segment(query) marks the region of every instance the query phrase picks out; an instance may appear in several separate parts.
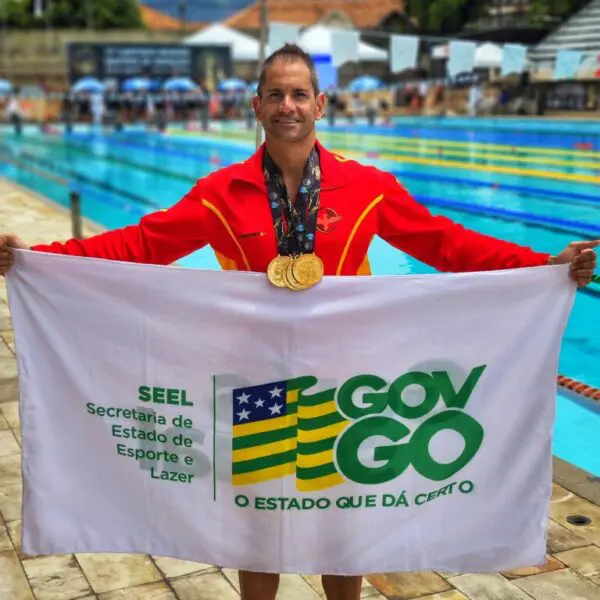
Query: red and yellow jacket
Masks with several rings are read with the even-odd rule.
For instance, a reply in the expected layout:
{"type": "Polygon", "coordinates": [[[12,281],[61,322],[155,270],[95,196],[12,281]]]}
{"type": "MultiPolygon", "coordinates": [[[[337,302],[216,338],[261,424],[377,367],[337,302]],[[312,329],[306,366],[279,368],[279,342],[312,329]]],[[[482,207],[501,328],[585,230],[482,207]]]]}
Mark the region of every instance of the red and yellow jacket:
{"type": "MultiPolygon", "coordinates": [[[[423,206],[416,202],[392,175],[330,153],[317,142],[322,170],[320,205],[314,251],[323,260],[326,275],[370,275],[367,252],[372,239],[376,234],[395,247],[442,272],[458,272],[506,269],[547,264],[549,255],[470,231],[442,216],[434,216],[423,206]]],[[[185,197],[169,209],[144,216],[137,225],[107,232],[87,239],[33,246],[33,250],[125,261],[167,265],[209,244],[213,248],[223,269],[266,272],[268,264],[277,254],[275,234],[262,167],[264,145],[246,161],[217,171],[198,181],[185,197]]]]}

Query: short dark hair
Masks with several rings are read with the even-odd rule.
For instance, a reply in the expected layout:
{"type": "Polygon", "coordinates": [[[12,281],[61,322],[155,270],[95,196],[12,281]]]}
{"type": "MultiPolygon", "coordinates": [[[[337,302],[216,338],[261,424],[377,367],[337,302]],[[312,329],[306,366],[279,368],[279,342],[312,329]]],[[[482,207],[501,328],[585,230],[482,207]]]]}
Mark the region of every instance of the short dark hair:
{"type": "Polygon", "coordinates": [[[301,47],[296,44],[291,44],[287,43],[274,52],[264,61],[259,78],[257,94],[260,97],[262,93],[262,89],[266,81],[266,73],[268,68],[278,59],[289,61],[302,61],[308,68],[310,72],[311,83],[316,97],[320,92],[318,78],[313,61],[309,54],[304,51],[301,47]]]}

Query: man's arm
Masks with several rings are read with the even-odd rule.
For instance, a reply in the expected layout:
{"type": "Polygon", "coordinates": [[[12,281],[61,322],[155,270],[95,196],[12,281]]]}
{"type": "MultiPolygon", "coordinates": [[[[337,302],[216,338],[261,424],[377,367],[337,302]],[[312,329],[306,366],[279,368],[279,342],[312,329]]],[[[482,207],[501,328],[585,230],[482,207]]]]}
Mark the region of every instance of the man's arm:
{"type": "Polygon", "coordinates": [[[386,242],[442,272],[460,272],[497,270],[546,265],[551,258],[549,254],[536,252],[528,248],[469,230],[445,217],[432,215],[427,208],[415,201],[391,174],[382,174],[386,181],[384,198],[379,207],[378,233],[386,242]]]}
{"type": "Polygon", "coordinates": [[[96,235],[83,240],[72,239],[64,243],[56,242],[47,245],[41,244],[33,246],[32,250],[62,254],[106,259],[130,262],[167,265],[207,245],[205,221],[206,208],[202,204],[204,182],[200,180],[179,202],[167,210],[154,212],[143,217],[138,224],[96,235]]]}

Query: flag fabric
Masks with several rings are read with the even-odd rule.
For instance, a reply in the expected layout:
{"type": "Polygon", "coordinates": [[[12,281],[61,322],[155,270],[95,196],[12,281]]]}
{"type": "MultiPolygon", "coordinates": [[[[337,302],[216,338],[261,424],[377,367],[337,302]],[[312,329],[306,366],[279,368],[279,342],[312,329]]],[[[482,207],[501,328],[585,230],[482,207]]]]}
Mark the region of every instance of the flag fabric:
{"type": "Polygon", "coordinates": [[[584,56],[581,51],[568,49],[560,49],[556,56],[554,78],[556,80],[564,80],[573,79],[576,75],[584,56]]]}
{"type": "Polygon", "coordinates": [[[420,43],[420,39],[418,36],[402,35],[392,35],[390,38],[390,55],[391,57],[390,66],[392,73],[398,73],[408,69],[415,69],[418,65],[418,55],[420,43]]]}
{"type": "Polygon", "coordinates": [[[234,485],[247,485],[296,474],[296,489],[303,491],[313,491],[340,484],[344,482],[335,469],[333,451],[335,440],[347,424],[347,420],[338,411],[334,401],[335,388],[312,395],[303,395],[302,388],[316,384],[316,378],[302,377],[289,381],[274,382],[264,385],[246,387],[233,390],[233,402],[232,481],[234,485]]]}
{"type": "Polygon", "coordinates": [[[331,53],[333,66],[337,68],[349,62],[358,62],[359,56],[360,33],[356,31],[337,30],[333,29],[331,33],[331,53]]]}
{"type": "Polygon", "coordinates": [[[20,251],[7,278],[20,378],[23,473],[22,552],[33,555],[102,552],[144,553],[261,572],[356,574],[397,571],[496,572],[545,562],[547,516],[552,484],[552,438],[559,348],[576,292],[565,265],[496,272],[360,278],[327,277],[313,289],[299,293],[273,288],[262,273],[202,271],[20,251]]]}
{"type": "Polygon", "coordinates": [[[268,53],[274,52],[283,46],[287,43],[298,43],[299,39],[300,26],[294,24],[278,22],[269,22],[269,33],[267,45],[268,49],[268,53]]]}
{"type": "Polygon", "coordinates": [[[474,69],[477,45],[473,42],[458,41],[454,40],[449,43],[449,59],[447,65],[447,73],[450,78],[454,78],[460,74],[470,72],[474,69]]]}
{"type": "Polygon", "coordinates": [[[503,53],[501,69],[501,76],[503,77],[513,73],[522,73],[525,69],[527,58],[527,47],[519,44],[505,44],[503,47],[503,53]]]}

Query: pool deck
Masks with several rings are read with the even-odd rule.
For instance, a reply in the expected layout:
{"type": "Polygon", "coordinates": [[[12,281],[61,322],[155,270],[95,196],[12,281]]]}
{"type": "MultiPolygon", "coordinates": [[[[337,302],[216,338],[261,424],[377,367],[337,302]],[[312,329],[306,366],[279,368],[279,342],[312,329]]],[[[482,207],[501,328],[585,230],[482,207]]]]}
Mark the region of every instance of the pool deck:
{"type": "MultiPolygon", "coordinates": [[[[234,572],[203,564],[145,555],[101,554],[85,554],[27,557],[20,550],[21,500],[21,460],[18,383],[14,343],[5,286],[2,279],[0,285],[0,600],[227,600],[239,598],[237,578],[234,572]]],[[[550,511],[547,561],[543,568],[528,568],[503,574],[391,573],[370,576],[365,583],[363,598],[398,600],[551,600],[600,600],[600,478],[595,478],[555,458],[554,467],[554,487],[550,511]],[[587,516],[592,522],[584,526],[571,525],[566,519],[573,515],[587,516]]],[[[4,231],[16,232],[28,242],[35,243],[66,239],[70,236],[70,216],[65,210],[0,177],[0,228],[4,231]]],[[[278,600],[317,600],[324,597],[318,578],[285,575],[278,600]]],[[[88,235],[101,229],[88,223],[85,230],[88,235]]]]}

